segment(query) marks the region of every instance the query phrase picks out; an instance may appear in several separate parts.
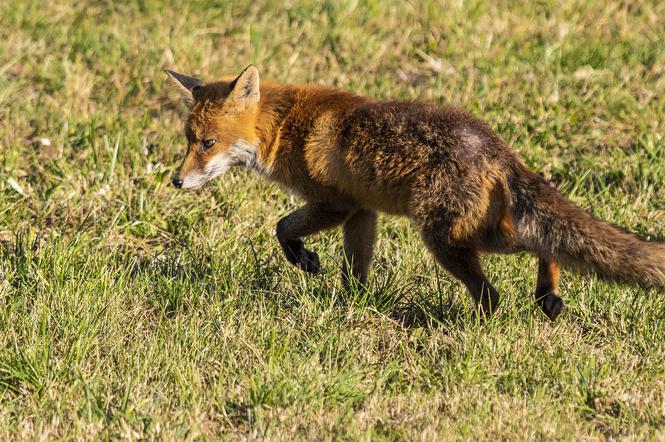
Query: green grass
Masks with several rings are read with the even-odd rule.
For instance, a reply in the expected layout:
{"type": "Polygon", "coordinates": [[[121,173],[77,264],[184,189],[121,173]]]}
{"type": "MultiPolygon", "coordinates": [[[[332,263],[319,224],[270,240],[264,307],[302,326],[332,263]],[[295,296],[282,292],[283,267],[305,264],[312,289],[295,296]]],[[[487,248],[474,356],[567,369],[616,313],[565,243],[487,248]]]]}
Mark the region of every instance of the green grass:
{"type": "Polygon", "coordinates": [[[308,240],[321,255],[324,273],[310,278],[287,264],[273,236],[275,222],[301,203],[246,171],[232,171],[198,192],[177,192],[168,182],[183,152],[182,120],[187,110],[161,70],[167,66],[208,79],[236,73],[251,61],[266,79],[331,84],[380,98],[417,99],[463,106],[485,119],[523,155],[529,166],[551,179],[580,206],[654,240],[665,235],[665,3],[656,1],[463,1],[435,2],[325,1],[190,2],[185,6],[149,0],[134,3],[7,0],[0,2],[0,396],[0,439],[239,439],[555,439],[665,439],[665,298],[662,293],[611,285],[565,273],[561,292],[569,307],[554,325],[534,306],[535,260],[527,256],[487,257],[486,270],[505,297],[498,316],[479,325],[463,287],[437,268],[406,221],[383,216],[370,294],[342,292],[339,271],[341,239],[337,230],[308,240]]]}

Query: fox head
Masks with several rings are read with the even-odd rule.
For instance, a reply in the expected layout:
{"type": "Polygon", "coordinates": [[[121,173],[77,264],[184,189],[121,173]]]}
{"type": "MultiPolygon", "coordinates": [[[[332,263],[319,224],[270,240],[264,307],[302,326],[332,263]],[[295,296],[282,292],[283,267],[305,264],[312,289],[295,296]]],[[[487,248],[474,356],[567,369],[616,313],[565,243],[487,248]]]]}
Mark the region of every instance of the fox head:
{"type": "Polygon", "coordinates": [[[258,137],[256,133],[256,122],[258,117],[260,96],[258,70],[250,64],[233,81],[205,84],[198,79],[168,70],[164,71],[178,84],[191,108],[185,127],[185,133],[187,141],[187,152],[171,182],[178,188],[187,189],[198,188],[211,179],[217,177],[231,167],[238,165],[257,166],[258,137]]]}

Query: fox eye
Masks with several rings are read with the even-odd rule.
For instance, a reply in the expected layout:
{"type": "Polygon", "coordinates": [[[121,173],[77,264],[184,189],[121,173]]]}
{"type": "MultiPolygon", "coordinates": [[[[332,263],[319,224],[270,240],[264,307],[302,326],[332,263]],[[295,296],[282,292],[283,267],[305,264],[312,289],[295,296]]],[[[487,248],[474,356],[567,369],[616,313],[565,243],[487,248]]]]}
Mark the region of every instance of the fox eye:
{"type": "Polygon", "coordinates": [[[202,145],[204,149],[208,149],[212,147],[215,143],[216,145],[217,140],[213,139],[206,139],[202,141],[202,145]]]}

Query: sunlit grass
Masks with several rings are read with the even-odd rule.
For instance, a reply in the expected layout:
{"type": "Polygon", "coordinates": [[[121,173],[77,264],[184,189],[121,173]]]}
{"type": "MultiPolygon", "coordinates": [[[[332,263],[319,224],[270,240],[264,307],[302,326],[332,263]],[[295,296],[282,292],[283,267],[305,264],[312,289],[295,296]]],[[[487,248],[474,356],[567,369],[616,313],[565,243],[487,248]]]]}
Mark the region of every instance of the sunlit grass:
{"type": "Polygon", "coordinates": [[[416,99],[465,107],[488,121],[537,170],[584,208],[653,240],[665,238],[665,5],[661,2],[485,2],[273,1],[251,2],[84,2],[8,0],[0,3],[0,320],[0,439],[148,438],[391,439],[665,439],[665,299],[662,293],[611,285],[565,273],[561,291],[569,309],[552,325],[533,304],[536,262],[528,256],[486,257],[487,272],[505,297],[498,316],[479,325],[464,289],[435,265],[406,221],[382,217],[370,293],[342,292],[340,278],[341,233],[331,231],[308,240],[322,257],[323,273],[313,278],[288,265],[273,236],[275,222],[301,202],[246,171],[232,171],[199,192],[176,192],[168,181],[183,152],[182,120],[187,110],[161,70],[167,66],[208,79],[233,74],[252,62],[265,78],[291,82],[321,82],[379,98],[416,99]]]}

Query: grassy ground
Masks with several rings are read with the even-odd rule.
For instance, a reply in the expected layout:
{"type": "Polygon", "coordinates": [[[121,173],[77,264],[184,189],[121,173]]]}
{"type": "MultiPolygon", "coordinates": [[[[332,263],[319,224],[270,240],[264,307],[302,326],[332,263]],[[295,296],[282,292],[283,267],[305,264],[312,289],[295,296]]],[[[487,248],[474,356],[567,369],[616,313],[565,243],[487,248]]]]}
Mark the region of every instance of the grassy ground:
{"type": "Polygon", "coordinates": [[[551,179],[576,202],[597,214],[652,239],[665,237],[665,3],[656,1],[466,1],[434,2],[324,1],[191,2],[186,7],[150,0],[133,3],[6,0],[0,3],[0,394],[0,439],[148,438],[389,439],[665,439],[665,298],[662,293],[612,285],[566,273],[561,290],[569,308],[554,325],[532,304],[536,260],[527,256],[487,257],[487,270],[506,298],[497,317],[482,325],[473,320],[471,303],[461,286],[436,267],[405,220],[383,217],[370,295],[342,293],[339,275],[340,234],[332,231],[309,240],[322,257],[324,273],[312,278],[287,265],[273,236],[275,222],[300,203],[249,173],[234,170],[198,192],[176,192],[168,181],[183,152],[182,119],[187,110],[161,70],[166,66],[207,78],[235,73],[251,61],[267,79],[333,84],[375,97],[424,100],[461,105],[484,118],[523,155],[530,166],[551,179]]]}

